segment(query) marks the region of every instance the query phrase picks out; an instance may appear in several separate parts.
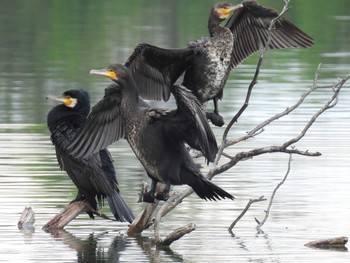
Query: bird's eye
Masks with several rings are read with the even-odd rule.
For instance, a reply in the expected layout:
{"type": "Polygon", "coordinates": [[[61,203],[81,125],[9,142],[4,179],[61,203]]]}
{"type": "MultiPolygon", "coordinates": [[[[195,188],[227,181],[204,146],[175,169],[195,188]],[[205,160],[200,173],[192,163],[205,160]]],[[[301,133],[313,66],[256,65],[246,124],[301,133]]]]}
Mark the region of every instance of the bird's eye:
{"type": "Polygon", "coordinates": [[[72,98],[71,96],[64,96],[64,104],[68,107],[73,108],[77,105],[77,101],[78,102],[76,98],[72,98]]]}

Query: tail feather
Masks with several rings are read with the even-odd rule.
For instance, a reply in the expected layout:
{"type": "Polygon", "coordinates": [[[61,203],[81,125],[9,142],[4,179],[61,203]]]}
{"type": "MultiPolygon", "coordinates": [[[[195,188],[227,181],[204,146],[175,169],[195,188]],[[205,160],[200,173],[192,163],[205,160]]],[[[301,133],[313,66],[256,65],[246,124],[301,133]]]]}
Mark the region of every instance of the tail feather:
{"type": "Polygon", "coordinates": [[[203,177],[198,177],[198,179],[196,183],[190,185],[198,196],[203,199],[206,200],[210,200],[214,201],[223,199],[227,198],[233,200],[235,198],[233,196],[218,186],[203,177]]]}
{"type": "Polygon", "coordinates": [[[109,196],[107,196],[108,203],[111,210],[114,215],[114,216],[118,221],[123,222],[128,221],[130,224],[134,219],[135,217],[130,209],[116,190],[113,195],[109,196]]]}

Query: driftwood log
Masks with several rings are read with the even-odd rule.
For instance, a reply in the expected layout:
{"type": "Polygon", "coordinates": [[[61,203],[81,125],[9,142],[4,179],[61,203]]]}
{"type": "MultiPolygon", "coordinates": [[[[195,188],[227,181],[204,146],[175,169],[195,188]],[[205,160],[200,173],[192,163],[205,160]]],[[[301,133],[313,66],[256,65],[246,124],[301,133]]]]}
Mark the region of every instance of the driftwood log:
{"type": "Polygon", "coordinates": [[[348,241],[348,238],[344,236],[340,237],[339,237],[327,239],[323,239],[309,242],[310,243],[305,244],[306,247],[317,248],[328,249],[332,249],[343,250],[347,251],[347,249],[345,246],[348,241]]]}

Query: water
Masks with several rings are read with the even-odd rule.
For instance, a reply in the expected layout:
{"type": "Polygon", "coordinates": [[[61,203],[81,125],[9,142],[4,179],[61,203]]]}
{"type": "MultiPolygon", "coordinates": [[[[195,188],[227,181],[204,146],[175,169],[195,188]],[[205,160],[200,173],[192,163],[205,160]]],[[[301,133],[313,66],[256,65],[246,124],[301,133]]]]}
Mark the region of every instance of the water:
{"type": "MultiPolygon", "coordinates": [[[[187,42],[206,35],[206,20],[212,1],[202,1],[201,5],[194,1],[125,1],[74,2],[64,1],[2,1],[0,12],[0,111],[2,118],[0,122],[0,262],[349,262],[348,252],[305,248],[304,244],[312,240],[340,236],[349,236],[349,228],[350,142],[350,100],[349,83],[342,90],[338,105],[321,116],[302,140],[296,144],[297,149],[323,153],[320,157],[293,156],[290,173],[284,185],[277,192],[268,220],[262,229],[264,233],[257,233],[255,218],[262,220],[268,202],[254,203],[230,234],[227,229],[244,208],[249,199],[263,195],[269,200],[273,190],[286,173],[289,155],[280,153],[268,154],[243,161],[224,173],[214,178],[215,183],[236,196],[236,201],[204,202],[193,194],[162,220],[161,232],[162,238],[176,228],[191,222],[196,223],[196,230],[173,244],[170,249],[157,249],[151,245],[152,228],[144,231],[140,237],[132,238],[126,236],[127,224],[111,222],[98,218],[92,220],[82,214],[61,231],[46,233],[40,228],[75,197],[77,191],[68,177],[58,167],[46,124],[46,115],[53,104],[44,100],[47,94],[58,94],[67,89],[83,87],[89,91],[94,104],[101,97],[108,80],[87,75],[91,68],[101,68],[112,62],[124,62],[137,43],[146,42],[165,47],[184,46],[187,42]],[[36,219],[34,232],[20,232],[17,227],[18,220],[25,206],[32,206],[36,219]]],[[[291,1],[292,8],[286,16],[315,38],[315,46],[307,50],[289,50],[269,52],[264,62],[258,82],[253,91],[249,107],[229,134],[229,138],[239,138],[261,122],[295,103],[303,93],[311,87],[314,73],[319,63],[323,63],[319,79],[319,85],[328,85],[350,73],[348,13],[349,1],[339,0],[336,5],[320,0],[317,6],[309,1],[291,1]]],[[[225,152],[232,155],[258,147],[280,144],[298,134],[310,118],[327,100],[331,94],[330,89],[320,89],[308,98],[302,106],[291,114],[273,123],[260,135],[232,147],[225,152]]],[[[118,173],[123,197],[137,215],[145,205],[136,202],[142,181],[150,181],[125,142],[121,141],[110,147],[118,173]]],[[[243,103],[248,84],[254,73],[257,57],[253,56],[230,75],[220,107],[226,124],[243,103]]],[[[259,1],[264,5],[282,8],[280,1],[259,1]]],[[[223,128],[213,128],[219,142],[223,132],[223,128]]],[[[186,187],[176,187],[175,191],[179,192],[186,187]]],[[[110,213],[105,206],[103,212],[110,213]]]]}

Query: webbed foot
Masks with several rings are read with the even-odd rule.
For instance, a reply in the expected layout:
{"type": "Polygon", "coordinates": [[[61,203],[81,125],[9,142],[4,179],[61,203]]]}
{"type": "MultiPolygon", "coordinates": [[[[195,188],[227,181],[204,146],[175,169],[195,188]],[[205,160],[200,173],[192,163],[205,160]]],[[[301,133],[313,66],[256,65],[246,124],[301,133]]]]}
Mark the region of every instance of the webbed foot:
{"type": "Polygon", "coordinates": [[[169,197],[169,192],[164,191],[162,192],[156,193],[156,198],[159,200],[163,201],[167,201],[169,197]]]}
{"type": "Polygon", "coordinates": [[[224,124],[225,123],[223,118],[220,114],[213,112],[206,112],[206,117],[216,126],[222,127],[224,124]]]}
{"type": "Polygon", "coordinates": [[[150,191],[143,194],[143,201],[149,203],[154,203],[155,201],[154,194],[150,191]]]}

